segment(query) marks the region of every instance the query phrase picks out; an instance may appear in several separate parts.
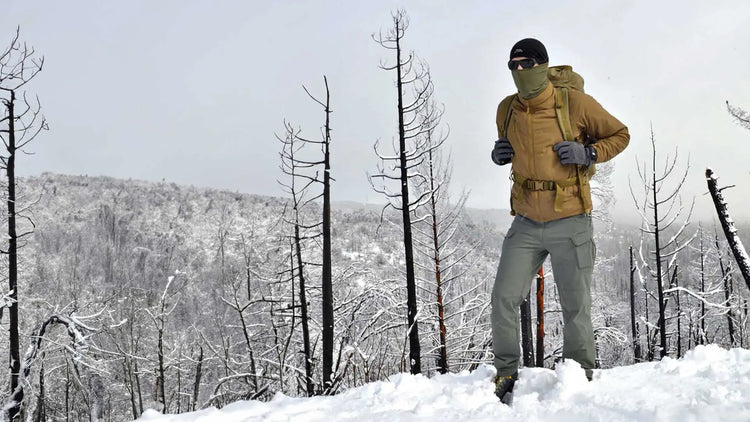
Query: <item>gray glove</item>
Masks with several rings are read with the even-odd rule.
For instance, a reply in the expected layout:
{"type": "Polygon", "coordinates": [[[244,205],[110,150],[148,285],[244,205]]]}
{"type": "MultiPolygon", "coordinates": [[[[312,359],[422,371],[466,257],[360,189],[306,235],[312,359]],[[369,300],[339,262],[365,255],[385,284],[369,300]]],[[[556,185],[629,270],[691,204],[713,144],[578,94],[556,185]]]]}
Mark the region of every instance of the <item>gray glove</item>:
{"type": "Polygon", "coordinates": [[[585,146],[582,144],[575,142],[566,141],[555,144],[552,149],[556,151],[560,159],[561,163],[565,165],[572,164],[588,166],[596,162],[596,150],[591,146],[585,146]]]}
{"type": "Polygon", "coordinates": [[[495,164],[500,165],[504,165],[509,163],[514,155],[514,151],[508,139],[503,137],[496,141],[493,149],[491,154],[492,160],[495,164]]]}

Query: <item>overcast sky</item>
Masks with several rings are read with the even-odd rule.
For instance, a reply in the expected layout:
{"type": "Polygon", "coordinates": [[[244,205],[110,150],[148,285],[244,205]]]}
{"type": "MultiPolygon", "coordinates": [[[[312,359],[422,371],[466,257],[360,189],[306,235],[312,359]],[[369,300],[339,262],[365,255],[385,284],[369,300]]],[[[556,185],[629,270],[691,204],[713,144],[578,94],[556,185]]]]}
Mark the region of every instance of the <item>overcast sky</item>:
{"type": "Polygon", "coordinates": [[[537,37],[547,46],[551,65],[569,64],[586,78],[586,91],[630,128],[631,144],[615,161],[616,217],[627,218],[637,215],[628,190],[628,178],[637,183],[636,161],[650,160],[650,124],[654,128],[660,163],[677,148],[682,169],[689,158],[691,168],[683,196],[688,203],[695,196],[699,216],[712,217],[703,174],[707,166],[714,168],[722,183],[738,185],[724,193],[737,220],[750,218],[750,133],[730,120],[724,101],[750,110],[750,2],[746,1],[473,1],[253,1],[133,0],[117,2],[5,0],[0,19],[0,40],[7,45],[19,24],[22,39],[45,56],[45,68],[28,88],[40,98],[50,129],[27,148],[36,155],[23,157],[18,164],[22,176],[50,172],[174,182],[258,194],[283,195],[275,180],[280,179],[277,133],[282,133],[284,118],[301,127],[304,135],[317,136],[323,117],[320,107],[308,99],[301,85],[323,96],[323,75],[328,76],[332,98],[334,199],[378,203],[384,200],[370,189],[365,173],[374,171],[378,162],[371,146],[377,140],[387,143],[396,135],[394,74],[378,69],[379,62],[394,58],[372,40],[371,34],[389,29],[392,9],[405,8],[411,20],[404,44],[431,65],[436,100],[445,105],[444,123],[450,124],[454,190],[470,189],[469,207],[507,209],[509,190],[508,169],[495,166],[488,157],[496,136],[495,113],[498,101],[515,90],[506,62],[511,44],[524,37],[537,37]]]}

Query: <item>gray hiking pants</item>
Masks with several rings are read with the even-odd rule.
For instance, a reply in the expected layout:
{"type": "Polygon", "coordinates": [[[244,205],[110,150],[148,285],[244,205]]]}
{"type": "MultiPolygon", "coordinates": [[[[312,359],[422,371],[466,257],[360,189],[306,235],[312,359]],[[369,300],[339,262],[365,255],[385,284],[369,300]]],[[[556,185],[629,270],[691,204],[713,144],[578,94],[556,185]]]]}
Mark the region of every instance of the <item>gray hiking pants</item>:
{"type": "Polygon", "coordinates": [[[491,316],[494,362],[498,375],[507,376],[517,371],[520,357],[519,334],[519,307],[528,294],[535,275],[549,253],[563,315],[564,329],[563,358],[573,359],[584,368],[595,368],[595,347],[591,316],[591,298],[590,289],[596,250],[593,240],[593,229],[591,215],[582,214],[544,223],[540,223],[521,216],[516,216],[505,238],[491,298],[491,316]]]}

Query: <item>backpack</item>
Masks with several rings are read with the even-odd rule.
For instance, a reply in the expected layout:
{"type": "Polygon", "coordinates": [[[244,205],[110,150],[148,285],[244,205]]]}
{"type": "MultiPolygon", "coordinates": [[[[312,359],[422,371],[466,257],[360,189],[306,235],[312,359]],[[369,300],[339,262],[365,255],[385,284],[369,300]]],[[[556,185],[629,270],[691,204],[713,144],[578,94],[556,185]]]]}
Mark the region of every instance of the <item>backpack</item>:
{"type": "MultiPolygon", "coordinates": [[[[562,65],[560,66],[553,66],[548,69],[548,78],[555,88],[555,112],[564,141],[581,142],[574,139],[569,112],[569,93],[570,88],[584,93],[584,81],[582,76],[572,70],[572,66],[562,65]]],[[[554,181],[558,187],[578,184],[585,211],[590,213],[593,208],[590,197],[590,187],[589,182],[595,172],[595,165],[593,164],[587,167],[578,165],[576,178],[554,181]]],[[[500,136],[505,137],[512,113],[511,105],[517,94],[512,94],[503,99],[498,107],[496,120],[500,136]]],[[[583,133],[583,143],[588,146],[596,141],[583,133]]],[[[555,211],[561,211],[561,204],[555,201],[555,211]]],[[[519,176],[514,173],[512,178],[518,182],[519,176]]]]}

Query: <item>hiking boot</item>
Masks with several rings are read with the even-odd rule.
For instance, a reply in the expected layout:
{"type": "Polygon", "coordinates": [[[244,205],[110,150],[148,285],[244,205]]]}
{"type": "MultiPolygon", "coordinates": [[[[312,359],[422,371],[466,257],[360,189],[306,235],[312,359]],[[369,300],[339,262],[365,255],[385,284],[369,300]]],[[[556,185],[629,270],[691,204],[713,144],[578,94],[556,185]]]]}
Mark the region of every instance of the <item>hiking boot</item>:
{"type": "Polygon", "coordinates": [[[508,393],[512,392],[514,385],[518,377],[518,371],[512,374],[507,376],[495,376],[495,394],[501,401],[505,402],[506,396],[508,393]]]}

